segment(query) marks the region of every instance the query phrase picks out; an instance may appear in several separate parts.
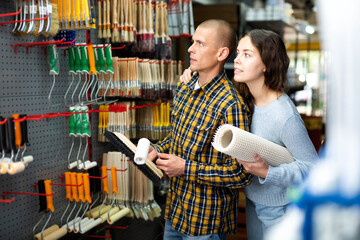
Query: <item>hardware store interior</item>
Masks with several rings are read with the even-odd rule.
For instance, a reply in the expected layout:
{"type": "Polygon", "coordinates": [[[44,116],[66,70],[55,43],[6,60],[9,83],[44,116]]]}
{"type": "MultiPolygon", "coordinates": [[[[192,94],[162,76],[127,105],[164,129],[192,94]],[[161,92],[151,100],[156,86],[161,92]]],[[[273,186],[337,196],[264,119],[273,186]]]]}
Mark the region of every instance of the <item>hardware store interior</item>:
{"type": "MultiPolygon", "coordinates": [[[[236,188],[236,196],[230,225],[235,226],[233,230],[220,235],[225,223],[219,222],[222,228],[210,230],[220,239],[233,240],[259,239],[320,240],[360,240],[360,128],[357,120],[360,114],[357,96],[360,89],[355,63],[360,62],[360,46],[355,41],[360,38],[360,31],[358,27],[360,3],[354,0],[335,1],[315,0],[12,0],[0,0],[0,196],[0,239],[106,239],[149,240],[172,239],[165,234],[167,223],[184,236],[201,237],[197,234],[184,232],[168,214],[174,206],[171,197],[175,181],[192,186],[208,186],[196,178],[180,175],[170,177],[158,165],[161,161],[149,160],[151,150],[162,151],[158,142],[169,138],[178,127],[174,122],[182,112],[178,110],[181,88],[189,85],[180,81],[181,76],[194,62],[190,57],[197,42],[194,34],[200,24],[208,19],[222,19],[229,23],[240,41],[243,35],[255,29],[270,30],[278,35],[284,43],[289,60],[285,94],[289,96],[303,122],[318,158],[301,180],[286,188],[287,205],[285,214],[258,239],[248,234],[249,226],[247,219],[247,186],[236,188]]],[[[208,130],[208,125],[193,131],[204,131],[203,136],[210,134],[209,148],[220,156],[226,156],[241,167],[234,156],[217,148],[215,140],[221,129],[208,130]]],[[[234,69],[238,57],[234,51],[224,62],[223,68],[229,81],[236,81],[234,69]]],[[[260,140],[250,147],[252,155],[261,152],[256,148],[273,149],[260,140]]],[[[195,204],[205,196],[192,193],[189,203],[195,204]]],[[[205,220],[198,216],[196,227],[205,225],[205,220]]],[[[195,158],[185,159],[187,169],[195,158]]],[[[195,213],[188,211],[182,215],[191,218],[195,213]]],[[[185,153],[183,157],[196,153],[185,153]]],[[[204,114],[204,122],[209,121],[204,114]]]]}

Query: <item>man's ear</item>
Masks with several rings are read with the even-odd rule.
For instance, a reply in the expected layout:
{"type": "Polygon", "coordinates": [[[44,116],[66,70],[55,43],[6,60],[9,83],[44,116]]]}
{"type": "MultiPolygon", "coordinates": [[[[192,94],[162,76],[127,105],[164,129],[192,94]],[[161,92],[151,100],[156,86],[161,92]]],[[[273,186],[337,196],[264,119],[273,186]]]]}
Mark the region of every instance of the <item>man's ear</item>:
{"type": "Polygon", "coordinates": [[[229,55],[229,48],[225,47],[223,47],[219,49],[218,54],[218,61],[224,61],[229,55]]]}

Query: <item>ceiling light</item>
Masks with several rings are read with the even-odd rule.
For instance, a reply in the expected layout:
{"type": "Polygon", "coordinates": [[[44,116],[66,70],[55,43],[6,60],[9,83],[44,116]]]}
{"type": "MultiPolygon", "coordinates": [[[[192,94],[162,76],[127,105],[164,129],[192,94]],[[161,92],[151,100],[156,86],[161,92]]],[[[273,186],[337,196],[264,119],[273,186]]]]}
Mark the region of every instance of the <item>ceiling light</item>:
{"type": "Polygon", "coordinates": [[[315,27],[310,25],[307,25],[305,29],[306,33],[311,34],[315,33],[315,27]]]}

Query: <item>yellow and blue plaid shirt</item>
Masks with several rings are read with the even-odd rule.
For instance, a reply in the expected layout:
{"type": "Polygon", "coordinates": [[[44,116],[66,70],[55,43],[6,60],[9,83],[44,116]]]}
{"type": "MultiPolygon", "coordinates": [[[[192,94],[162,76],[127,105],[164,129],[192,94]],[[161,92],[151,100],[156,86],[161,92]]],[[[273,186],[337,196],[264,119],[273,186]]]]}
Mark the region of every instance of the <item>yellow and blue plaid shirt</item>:
{"type": "Polygon", "coordinates": [[[248,107],[234,88],[223,70],[219,75],[197,90],[193,90],[199,74],[194,75],[187,84],[179,83],[172,113],[172,131],[165,139],[157,143],[156,147],[158,151],[173,154],[186,160],[185,172],[183,177],[173,177],[169,179],[169,188],[166,207],[165,218],[171,222],[172,228],[187,235],[196,236],[218,233],[229,233],[236,232],[239,188],[251,183],[251,177],[235,159],[214,149],[211,143],[217,128],[223,124],[229,124],[249,131],[250,113],[248,107]]]}

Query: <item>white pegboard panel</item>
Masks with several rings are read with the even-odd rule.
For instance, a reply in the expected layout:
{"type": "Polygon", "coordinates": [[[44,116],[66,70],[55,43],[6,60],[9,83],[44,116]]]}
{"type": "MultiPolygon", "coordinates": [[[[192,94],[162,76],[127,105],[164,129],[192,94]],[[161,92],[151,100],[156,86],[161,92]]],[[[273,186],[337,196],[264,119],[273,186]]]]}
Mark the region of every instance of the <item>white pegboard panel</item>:
{"type": "MultiPolygon", "coordinates": [[[[58,48],[59,73],[56,77],[55,87],[52,93],[51,99],[53,104],[62,103],[58,106],[49,106],[48,97],[54,79],[49,74],[48,56],[43,47],[32,47],[27,54],[26,48],[18,47],[16,54],[11,44],[52,40],[52,38],[38,37],[19,37],[11,33],[12,25],[0,26],[0,116],[9,117],[14,113],[32,115],[69,111],[68,107],[64,106],[64,95],[71,80],[68,74],[68,56],[65,56],[62,48],[58,48]]],[[[51,179],[55,183],[61,183],[60,177],[67,169],[67,159],[72,140],[69,136],[69,120],[64,117],[59,117],[36,121],[28,121],[28,136],[30,143],[24,155],[32,155],[34,160],[23,172],[15,175],[0,175],[0,194],[7,191],[22,192],[35,192],[32,185],[39,180],[51,179]]],[[[43,213],[39,213],[39,196],[19,195],[8,195],[7,200],[15,196],[15,201],[11,203],[0,203],[0,239],[32,239],[32,229],[37,222],[42,217],[43,213]]],[[[67,205],[65,201],[65,186],[52,186],[55,211],[48,226],[55,224],[60,224],[60,218],[67,205]]],[[[15,12],[13,1],[0,0],[0,14],[15,12]]],[[[86,42],[86,30],[77,30],[76,35],[77,43],[86,42]]],[[[79,143],[78,139],[75,139],[74,149],[70,159],[75,160],[79,143]]],[[[0,18],[0,22],[12,21],[15,17],[0,18]]],[[[81,152],[81,157],[84,149],[84,143],[81,152]]],[[[69,95],[73,94],[71,89],[69,95]]],[[[38,226],[37,231],[41,230],[38,226]]]]}

